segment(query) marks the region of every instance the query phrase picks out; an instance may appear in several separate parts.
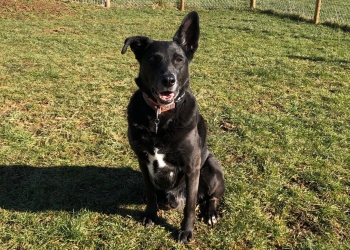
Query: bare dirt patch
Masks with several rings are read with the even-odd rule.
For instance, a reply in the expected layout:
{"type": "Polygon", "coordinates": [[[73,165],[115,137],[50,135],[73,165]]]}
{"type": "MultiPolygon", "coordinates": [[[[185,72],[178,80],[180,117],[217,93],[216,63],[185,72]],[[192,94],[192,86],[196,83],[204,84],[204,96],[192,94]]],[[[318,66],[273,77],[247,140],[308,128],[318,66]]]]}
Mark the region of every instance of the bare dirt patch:
{"type": "Polygon", "coordinates": [[[0,0],[0,18],[12,17],[20,15],[26,16],[31,14],[32,15],[39,16],[52,15],[56,16],[73,15],[74,13],[65,3],[53,1],[48,1],[36,0],[25,2],[14,0],[8,1],[10,0],[0,0]]]}

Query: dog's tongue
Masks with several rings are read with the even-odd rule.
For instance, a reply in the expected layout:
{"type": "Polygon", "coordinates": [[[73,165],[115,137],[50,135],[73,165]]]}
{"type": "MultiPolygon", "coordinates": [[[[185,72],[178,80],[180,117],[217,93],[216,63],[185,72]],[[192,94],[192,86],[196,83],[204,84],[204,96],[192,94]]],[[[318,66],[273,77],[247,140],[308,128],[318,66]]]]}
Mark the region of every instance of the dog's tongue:
{"type": "Polygon", "coordinates": [[[167,91],[159,93],[160,100],[161,99],[164,101],[172,101],[174,97],[174,93],[169,91],[167,91]]]}

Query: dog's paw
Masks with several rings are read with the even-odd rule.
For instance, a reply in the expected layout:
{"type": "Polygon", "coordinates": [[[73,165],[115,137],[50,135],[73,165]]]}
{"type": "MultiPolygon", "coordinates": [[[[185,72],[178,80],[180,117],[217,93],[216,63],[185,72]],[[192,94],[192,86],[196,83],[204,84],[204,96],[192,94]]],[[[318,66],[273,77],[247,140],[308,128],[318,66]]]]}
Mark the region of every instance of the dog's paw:
{"type": "Polygon", "coordinates": [[[145,214],[145,216],[144,216],[142,224],[146,227],[150,227],[150,226],[154,225],[154,224],[157,219],[157,215],[155,214],[156,215],[152,214],[145,214]]]}
{"type": "Polygon", "coordinates": [[[186,243],[190,242],[193,238],[193,232],[188,230],[189,231],[185,230],[179,230],[178,235],[178,242],[182,243],[186,243]]]}
{"type": "Polygon", "coordinates": [[[211,200],[204,201],[204,202],[200,204],[200,213],[199,217],[203,219],[205,223],[212,227],[219,221],[220,217],[217,211],[216,206],[216,201],[215,199],[211,199],[211,200]]]}
{"type": "Polygon", "coordinates": [[[216,212],[214,213],[209,213],[206,219],[206,222],[208,225],[213,227],[218,221],[220,218],[216,212]]]}

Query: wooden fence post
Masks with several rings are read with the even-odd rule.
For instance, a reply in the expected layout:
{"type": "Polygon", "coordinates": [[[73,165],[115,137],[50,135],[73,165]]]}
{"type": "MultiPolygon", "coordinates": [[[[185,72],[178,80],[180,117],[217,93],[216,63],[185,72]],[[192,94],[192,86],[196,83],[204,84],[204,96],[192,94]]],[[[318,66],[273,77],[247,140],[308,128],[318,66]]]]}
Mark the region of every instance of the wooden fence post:
{"type": "Polygon", "coordinates": [[[320,15],[321,5],[321,0],[316,0],[316,4],[314,16],[314,24],[318,24],[320,15]]]}
{"type": "Polygon", "coordinates": [[[250,8],[254,9],[255,7],[256,9],[256,0],[251,0],[250,3],[250,8]]]}
{"type": "Polygon", "coordinates": [[[105,0],[105,6],[106,8],[110,8],[111,5],[111,1],[109,0],[105,0]]]}
{"type": "Polygon", "coordinates": [[[185,10],[185,0],[181,0],[180,6],[180,10],[183,11],[185,10]]]}

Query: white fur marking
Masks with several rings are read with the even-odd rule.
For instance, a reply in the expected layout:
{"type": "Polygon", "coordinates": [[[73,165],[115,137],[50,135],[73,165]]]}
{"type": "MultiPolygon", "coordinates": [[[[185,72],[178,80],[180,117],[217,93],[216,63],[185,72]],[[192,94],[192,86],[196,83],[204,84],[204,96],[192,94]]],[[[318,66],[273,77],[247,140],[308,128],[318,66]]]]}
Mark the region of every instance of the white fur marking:
{"type": "Polygon", "coordinates": [[[163,168],[167,165],[166,164],[164,161],[165,154],[158,154],[158,150],[160,149],[156,148],[155,149],[155,157],[154,155],[155,159],[159,162],[158,163],[159,168],[163,168]]]}
{"type": "Polygon", "coordinates": [[[153,182],[154,176],[154,168],[153,166],[155,161],[159,162],[158,163],[158,167],[160,168],[164,168],[166,165],[165,161],[164,160],[165,154],[158,154],[158,148],[155,148],[154,151],[154,155],[150,154],[148,154],[148,158],[149,162],[147,165],[148,169],[152,182],[153,182]]]}

